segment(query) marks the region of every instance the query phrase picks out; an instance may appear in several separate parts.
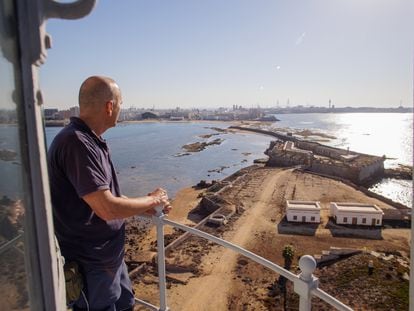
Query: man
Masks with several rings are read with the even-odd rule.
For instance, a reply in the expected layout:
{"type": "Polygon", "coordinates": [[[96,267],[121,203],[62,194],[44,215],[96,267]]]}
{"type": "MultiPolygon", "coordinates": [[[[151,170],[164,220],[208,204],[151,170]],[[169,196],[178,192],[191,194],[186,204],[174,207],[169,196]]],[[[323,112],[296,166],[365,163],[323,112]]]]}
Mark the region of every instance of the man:
{"type": "Polygon", "coordinates": [[[163,205],[166,213],[170,208],[166,192],[159,187],[147,196],[135,198],[127,198],[121,195],[116,174],[106,142],[101,136],[106,130],[116,125],[119,116],[122,97],[118,85],[110,78],[99,76],[91,76],[84,81],[79,92],[79,100],[80,114],[79,118],[71,118],[70,124],[60,131],[50,146],[48,153],[48,164],[56,235],[66,262],[77,261],[83,275],[84,283],[84,297],[79,298],[74,305],[74,310],[103,310],[107,311],[124,310],[132,310],[134,303],[134,296],[124,260],[124,247],[125,231],[124,218],[145,213],[153,215],[155,206],[163,205]]]}

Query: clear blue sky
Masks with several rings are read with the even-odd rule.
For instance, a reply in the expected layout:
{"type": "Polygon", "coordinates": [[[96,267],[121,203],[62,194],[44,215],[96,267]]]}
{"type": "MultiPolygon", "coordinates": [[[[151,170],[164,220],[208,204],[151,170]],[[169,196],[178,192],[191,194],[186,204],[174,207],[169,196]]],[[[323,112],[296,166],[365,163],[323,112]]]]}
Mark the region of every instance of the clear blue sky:
{"type": "Polygon", "coordinates": [[[401,101],[405,107],[413,104],[414,0],[184,0],[100,0],[90,16],[74,21],[50,20],[47,24],[47,32],[52,35],[53,47],[48,53],[46,64],[39,70],[46,107],[66,108],[77,105],[77,95],[80,84],[88,76],[98,74],[110,76],[117,80],[123,93],[125,107],[185,108],[230,107],[234,104],[250,107],[268,107],[277,105],[285,106],[289,97],[290,105],[328,105],[329,98],[338,107],[357,106],[397,107],[401,101]]]}

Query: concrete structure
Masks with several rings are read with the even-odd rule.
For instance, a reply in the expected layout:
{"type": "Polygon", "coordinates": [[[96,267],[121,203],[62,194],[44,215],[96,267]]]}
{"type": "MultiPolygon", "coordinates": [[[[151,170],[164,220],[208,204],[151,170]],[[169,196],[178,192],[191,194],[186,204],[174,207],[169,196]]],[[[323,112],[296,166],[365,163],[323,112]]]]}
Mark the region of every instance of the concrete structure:
{"type": "Polygon", "coordinates": [[[307,167],[310,167],[313,161],[313,155],[312,151],[302,150],[295,147],[295,143],[292,141],[286,141],[283,143],[280,141],[278,141],[274,144],[271,143],[271,147],[265,152],[269,157],[268,164],[270,166],[290,166],[303,165],[307,167]]]}
{"type": "Polygon", "coordinates": [[[286,215],[288,222],[315,223],[320,223],[320,212],[321,208],[318,201],[308,201],[286,200],[286,215]]]}
{"type": "Polygon", "coordinates": [[[384,175],[384,158],[380,157],[363,154],[347,150],[325,146],[315,142],[301,141],[297,139],[288,139],[283,143],[279,141],[272,143],[265,153],[269,156],[268,166],[295,166],[300,165],[313,172],[347,179],[357,184],[368,182],[384,175]]]}
{"type": "Polygon", "coordinates": [[[221,214],[213,214],[208,218],[207,223],[208,223],[220,226],[223,225],[227,224],[228,221],[226,216],[221,214]]]}
{"type": "Polygon", "coordinates": [[[382,210],[378,206],[370,204],[352,203],[345,203],[331,202],[330,208],[331,210],[331,216],[334,217],[337,224],[359,225],[372,226],[382,226],[382,218],[384,214],[382,210]]]}

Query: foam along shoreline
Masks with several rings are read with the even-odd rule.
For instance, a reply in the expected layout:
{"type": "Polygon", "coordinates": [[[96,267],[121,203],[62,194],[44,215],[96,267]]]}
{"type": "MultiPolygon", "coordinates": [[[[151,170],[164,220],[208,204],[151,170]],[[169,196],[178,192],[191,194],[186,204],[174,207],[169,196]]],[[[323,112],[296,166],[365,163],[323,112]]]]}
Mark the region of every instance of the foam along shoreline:
{"type": "Polygon", "coordinates": [[[295,135],[299,135],[303,137],[319,137],[324,138],[329,140],[336,139],[336,137],[334,136],[319,132],[315,132],[308,129],[304,129],[304,130],[297,131],[296,130],[295,135]]]}

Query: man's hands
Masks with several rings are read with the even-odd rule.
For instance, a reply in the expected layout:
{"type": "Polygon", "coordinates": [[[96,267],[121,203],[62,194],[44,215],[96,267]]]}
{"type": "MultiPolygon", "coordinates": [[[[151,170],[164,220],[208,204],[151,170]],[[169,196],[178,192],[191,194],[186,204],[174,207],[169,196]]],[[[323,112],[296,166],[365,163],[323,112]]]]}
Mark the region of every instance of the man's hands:
{"type": "Polygon", "coordinates": [[[151,197],[152,197],[154,201],[154,205],[155,205],[153,209],[147,211],[146,213],[150,215],[154,215],[156,212],[154,208],[159,205],[163,206],[163,211],[166,215],[167,214],[171,211],[172,207],[168,199],[168,195],[166,191],[162,188],[158,188],[156,189],[147,195],[151,197]]]}
{"type": "Polygon", "coordinates": [[[125,218],[132,216],[145,214],[148,215],[154,215],[156,212],[154,207],[163,206],[163,212],[167,213],[171,210],[171,206],[168,200],[168,196],[165,190],[161,188],[157,188],[146,196],[133,198],[119,197],[115,197],[108,189],[95,191],[82,197],[82,198],[92,209],[97,215],[97,216],[106,221],[125,218]]]}

